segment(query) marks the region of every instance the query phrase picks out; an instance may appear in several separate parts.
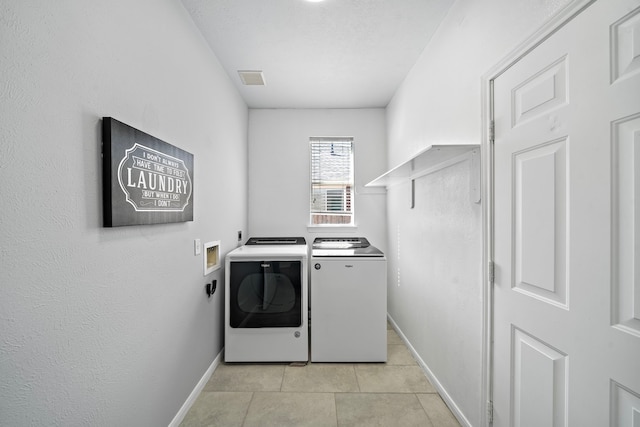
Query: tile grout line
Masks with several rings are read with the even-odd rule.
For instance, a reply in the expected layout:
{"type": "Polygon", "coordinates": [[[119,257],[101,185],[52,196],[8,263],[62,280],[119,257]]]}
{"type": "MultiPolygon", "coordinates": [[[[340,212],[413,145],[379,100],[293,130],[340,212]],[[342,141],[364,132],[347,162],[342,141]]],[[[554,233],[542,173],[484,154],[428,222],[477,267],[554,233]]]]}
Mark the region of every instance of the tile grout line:
{"type": "Polygon", "coordinates": [[[250,399],[244,414],[242,421],[241,426],[244,426],[246,422],[246,421],[249,411],[250,408],[255,396],[255,392],[253,390],[251,393],[251,399],[250,399]]]}
{"type": "Polygon", "coordinates": [[[354,373],[355,378],[358,389],[359,394],[360,393],[362,392],[360,384],[357,373],[356,364],[353,364],[352,366],[354,373]]]}
{"type": "Polygon", "coordinates": [[[432,426],[435,426],[427,410],[418,396],[418,393],[414,393],[414,395],[417,400],[419,404],[426,416],[432,426]]]}
{"type": "Polygon", "coordinates": [[[287,367],[286,364],[283,368],[282,378],[281,380],[279,392],[282,392],[283,390],[284,381],[286,373],[286,369],[287,367]]]}
{"type": "Polygon", "coordinates": [[[335,391],[333,394],[334,405],[335,411],[335,415],[336,427],[339,426],[338,408],[336,396],[337,394],[335,391]]]}

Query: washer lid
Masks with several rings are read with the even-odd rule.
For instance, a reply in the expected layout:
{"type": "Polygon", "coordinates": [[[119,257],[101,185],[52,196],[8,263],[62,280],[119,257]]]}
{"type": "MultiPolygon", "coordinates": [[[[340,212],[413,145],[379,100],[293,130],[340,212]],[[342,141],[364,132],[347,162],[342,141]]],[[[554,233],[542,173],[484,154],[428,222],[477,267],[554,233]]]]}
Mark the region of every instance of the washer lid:
{"type": "Polygon", "coordinates": [[[312,248],[312,256],[323,257],[384,257],[383,252],[371,245],[367,239],[362,237],[354,238],[316,238],[313,243],[312,248]]]}
{"type": "Polygon", "coordinates": [[[370,246],[369,242],[366,238],[362,237],[329,237],[331,238],[323,237],[319,237],[314,240],[312,246],[313,248],[324,249],[347,249],[366,248],[370,246]]]}

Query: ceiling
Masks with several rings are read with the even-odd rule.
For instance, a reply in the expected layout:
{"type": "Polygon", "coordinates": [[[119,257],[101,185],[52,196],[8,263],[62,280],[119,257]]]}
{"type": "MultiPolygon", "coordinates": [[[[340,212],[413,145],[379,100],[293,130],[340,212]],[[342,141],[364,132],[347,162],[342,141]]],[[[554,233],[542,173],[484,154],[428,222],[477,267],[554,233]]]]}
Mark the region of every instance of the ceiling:
{"type": "Polygon", "coordinates": [[[305,0],[182,0],[182,2],[250,108],[364,108],[385,107],[425,47],[454,0],[326,0],[316,3],[305,0]],[[238,70],[259,70],[263,72],[265,86],[243,86],[238,70]]]}

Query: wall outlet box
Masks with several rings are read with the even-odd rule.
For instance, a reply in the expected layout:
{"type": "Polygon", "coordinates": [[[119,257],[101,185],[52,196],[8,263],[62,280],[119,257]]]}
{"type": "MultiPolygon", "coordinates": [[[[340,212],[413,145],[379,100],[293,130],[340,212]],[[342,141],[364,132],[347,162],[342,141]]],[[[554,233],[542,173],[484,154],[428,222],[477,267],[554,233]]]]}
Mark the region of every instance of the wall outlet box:
{"type": "Polygon", "coordinates": [[[204,276],[205,276],[220,268],[221,267],[220,256],[220,241],[213,241],[204,244],[204,254],[203,258],[204,262],[204,276]]]}

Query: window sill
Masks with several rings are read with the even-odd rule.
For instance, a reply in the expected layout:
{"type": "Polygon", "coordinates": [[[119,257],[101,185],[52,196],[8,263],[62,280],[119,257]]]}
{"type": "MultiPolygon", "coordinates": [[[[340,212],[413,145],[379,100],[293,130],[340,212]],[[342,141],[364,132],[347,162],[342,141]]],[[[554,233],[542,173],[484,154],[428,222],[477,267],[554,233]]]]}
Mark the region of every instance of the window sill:
{"type": "Polygon", "coordinates": [[[355,225],[343,225],[338,224],[334,225],[308,225],[307,228],[308,232],[325,233],[323,232],[330,233],[344,231],[355,231],[359,228],[355,225]]]}

